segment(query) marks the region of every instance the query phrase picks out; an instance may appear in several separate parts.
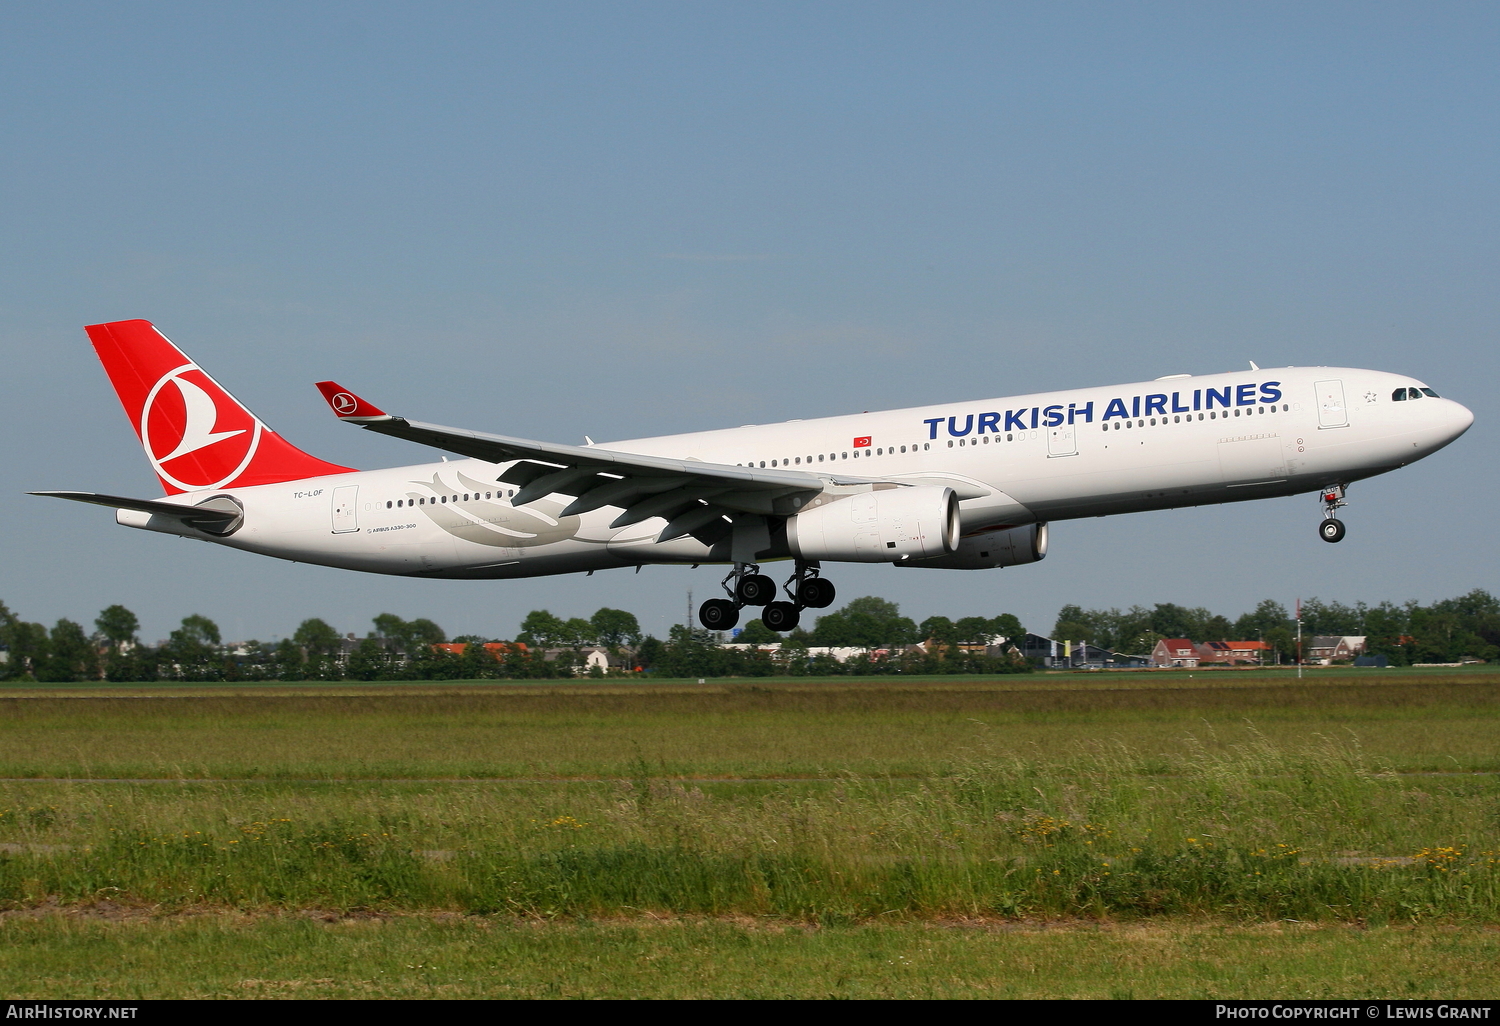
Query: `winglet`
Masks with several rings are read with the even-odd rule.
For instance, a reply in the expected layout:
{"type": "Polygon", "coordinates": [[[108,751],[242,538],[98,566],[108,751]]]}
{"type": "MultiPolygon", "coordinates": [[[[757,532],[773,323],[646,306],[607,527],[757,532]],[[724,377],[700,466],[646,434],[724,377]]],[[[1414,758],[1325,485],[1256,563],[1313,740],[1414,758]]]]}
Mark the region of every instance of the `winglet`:
{"type": "Polygon", "coordinates": [[[372,404],[332,381],[323,381],[315,384],[337,417],[341,420],[363,423],[394,419],[372,404]]]}

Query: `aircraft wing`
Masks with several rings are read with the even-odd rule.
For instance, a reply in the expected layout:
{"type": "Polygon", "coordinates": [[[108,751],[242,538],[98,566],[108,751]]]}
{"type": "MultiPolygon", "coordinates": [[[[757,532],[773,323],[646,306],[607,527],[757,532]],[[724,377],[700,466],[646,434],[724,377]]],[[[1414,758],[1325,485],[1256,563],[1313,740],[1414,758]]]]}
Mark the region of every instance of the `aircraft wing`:
{"type": "Polygon", "coordinates": [[[723,516],[733,512],[788,516],[829,485],[875,484],[878,479],[705,463],[695,460],[643,455],[593,447],[562,445],[418,422],[388,414],[333,382],[318,382],[318,387],[338,417],[367,429],[492,463],[514,463],[497,480],[520,487],[511,501],[520,506],[553,493],[576,497],[559,515],[577,515],[610,505],[624,510],[610,526],[618,528],[660,516],[670,521],[657,540],[718,533],[723,516]]]}

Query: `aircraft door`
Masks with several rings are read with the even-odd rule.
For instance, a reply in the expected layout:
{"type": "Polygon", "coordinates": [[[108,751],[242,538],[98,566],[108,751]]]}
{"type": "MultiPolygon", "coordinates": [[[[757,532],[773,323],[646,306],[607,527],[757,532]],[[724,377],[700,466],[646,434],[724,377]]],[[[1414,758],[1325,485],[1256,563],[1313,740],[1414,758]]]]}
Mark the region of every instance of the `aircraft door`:
{"type": "Polygon", "coordinates": [[[1065,423],[1048,429],[1048,458],[1076,455],[1078,451],[1076,429],[1075,425],[1065,423]]]}
{"type": "Polygon", "coordinates": [[[1340,428],[1348,426],[1347,408],[1345,402],[1342,380],[1324,380],[1315,383],[1319,414],[1319,429],[1340,428]]]}
{"type": "Polygon", "coordinates": [[[332,534],[351,533],[358,531],[356,502],[358,486],[341,486],[334,489],[332,495],[332,534]]]}

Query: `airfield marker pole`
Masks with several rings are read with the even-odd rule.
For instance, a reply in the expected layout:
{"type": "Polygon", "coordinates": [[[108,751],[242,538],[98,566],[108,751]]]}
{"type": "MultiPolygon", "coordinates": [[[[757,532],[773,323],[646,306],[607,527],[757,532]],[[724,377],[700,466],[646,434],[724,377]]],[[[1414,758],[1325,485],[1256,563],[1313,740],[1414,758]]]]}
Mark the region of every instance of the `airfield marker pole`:
{"type": "Polygon", "coordinates": [[[1303,671],[1302,640],[1302,630],[1301,601],[1299,596],[1296,603],[1297,633],[1297,660],[1298,680],[1302,679],[1303,671]]]}

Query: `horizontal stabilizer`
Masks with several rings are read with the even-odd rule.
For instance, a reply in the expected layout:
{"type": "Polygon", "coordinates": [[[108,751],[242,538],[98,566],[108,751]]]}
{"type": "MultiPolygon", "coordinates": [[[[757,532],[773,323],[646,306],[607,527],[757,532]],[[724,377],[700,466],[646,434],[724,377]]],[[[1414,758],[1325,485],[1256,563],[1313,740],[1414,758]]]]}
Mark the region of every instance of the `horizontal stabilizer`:
{"type": "Polygon", "coordinates": [[[224,495],[207,500],[205,504],[192,506],[158,500],[148,500],[76,491],[36,491],[28,494],[61,498],[118,509],[126,509],[174,518],[191,527],[216,535],[227,535],[238,527],[244,515],[238,503],[224,495]]]}

